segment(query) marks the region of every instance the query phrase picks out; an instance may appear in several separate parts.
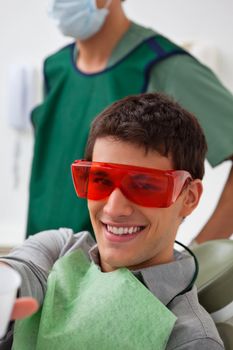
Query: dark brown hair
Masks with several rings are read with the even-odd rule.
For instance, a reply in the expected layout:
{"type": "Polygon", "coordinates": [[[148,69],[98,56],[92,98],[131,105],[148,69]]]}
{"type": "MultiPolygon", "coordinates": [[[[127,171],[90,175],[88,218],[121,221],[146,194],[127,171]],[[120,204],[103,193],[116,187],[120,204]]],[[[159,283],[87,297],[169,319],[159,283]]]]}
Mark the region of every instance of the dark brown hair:
{"type": "Polygon", "coordinates": [[[189,171],[194,179],[198,178],[202,179],[204,172],[204,162],[207,146],[204,134],[196,118],[177,103],[163,94],[157,93],[148,93],[139,95],[130,96],[120,100],[112,104],[96,117],[92,124],[87,143],[85,158],[92,161],[92,155],[95,142],[98,138],[110,136],[117,140],[137,145],[144,148],[146,153],[149,150],[156,150],[162,155],[166,156],[171,155],[175,170],[185,170],[189,171]]]}

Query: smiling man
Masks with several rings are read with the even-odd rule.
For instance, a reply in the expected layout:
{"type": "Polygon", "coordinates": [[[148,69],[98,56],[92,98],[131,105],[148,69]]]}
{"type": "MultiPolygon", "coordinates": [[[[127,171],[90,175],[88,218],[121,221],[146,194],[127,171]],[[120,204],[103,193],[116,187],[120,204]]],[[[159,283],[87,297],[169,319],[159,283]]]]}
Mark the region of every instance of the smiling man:
{"type": "MultiPolygon", "coordinates": [[[[86,148],[85,160],[76,160],[72,165],[72,175],[76,192],[79,197],[86,199],[97,243],[93,239],[89,232],[74,233],[70,228],[43,232],[30,238],[1,261],[16,269],[21,274],[23,281],[19,297],[28,296],[36,299],[41,306],[36,314],[15,323],[13,349],[25,350],[56,349],[110,350],[118,349],[175,350],[225,349],[211,318],[198,302],[195,282],[197,267],[192,255],[174,250],[175,237],[180,224],[197,207],[202,191],[202,179],[204,172],[204,160],[207,146],[204,135],[195,117],[165,96],[158,94],[144,94],[125,98],[115,103],[102,112],[93,122],[86,148]]],[[[32,299],[18,298],[11,319],[18,319],[30,315],[35,307],[32,299]]],[[[3,346],[9,341],[10,331],[2,342],[3,346]]]]}
{"type": "MultiPolygon", "coordinates": [[[[106,271],[111,271],[123,266],[135,269],[166,263],[172,261],[174,241],[178,227],[183,217],[187,216],[193,207],[197,204],[201,190],[200,180],[195,180],[173,205],[166,208],[156,208],[164,203],[150,202],[152,195],[158,200],[160,196],[170,195],[169,190],[173,192],[174,188],[167,189],[169,174],[165,171],[175,168],[170,157],[164,156],[154,150],[149,150],[145,155],[145,149],[136,147],[130,143],[117,140],[111,136],[97,139],[93,151],[93,161],[99,161],[104,163],[111,164],[111,160],[118,164],[118,168],[107,169],[105,175],[103,166],[103,174],[93,174],[94,179],[97,183],[98,188],[110,186],[114,190],[108,197],[98,201],[89,199],[88,206],[92,222],[99,248],[102,268],[106,271]],[[112,184],[115,170],[119,173],[120,182],[118,187],[114,188],[112,184]],[[183,207],[184,196],[188,197],[188,205],[183,207]],[[161,191],[167,191],[164,195],[161,191]]],[[[188,173],[181,174],[177,184],[180,191],[186,180],[190,178],[188,173]]]]}

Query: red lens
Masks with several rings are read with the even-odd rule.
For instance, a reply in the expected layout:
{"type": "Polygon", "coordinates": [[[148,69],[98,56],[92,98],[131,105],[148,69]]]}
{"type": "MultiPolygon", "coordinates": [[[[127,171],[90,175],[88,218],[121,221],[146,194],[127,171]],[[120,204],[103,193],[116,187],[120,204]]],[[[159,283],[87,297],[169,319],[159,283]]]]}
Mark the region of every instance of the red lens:
{"type": "Polygon", "coordinates": [[[76,161],[72,164],[71,168],[72,172],[72,176],[75,189],[78,196],[82,198],[87,198],[88,181],[89,177],[90,166],[79,166],[77,161],[76,161]]]}
{"type": "Polygon", "coordinates": [[[115,188],[119,188],[126,197],[131,201],[139,205],[147,207],[154,207],[163,208],[168,207],[175,202],[181,192],[184,185],[189,178],[191,181],[191,175],[186,171],[165,170],[166,171],[127,165],[108,163],[80,161],[75,161],[72,165],[72,174],[75,188],[78,196],[83,198],[87,198],[91,200],[100,200],[109,196],[115,188]]]}
{"type": "Polygon", "coordinates": [[[170,195],[172,183],[172,178],[159,173],[154,175],[153,174],[139,173],[131,173],[130,175],[126,176],[122,182],[121,187],[122,191],[126,197],[135,203],[143,206],[150,207],[166,207],[170,199],[170,195]]]}
{"type": "Polygon", "coordinates": [[[99,200],[105,198],[109,196],[116,186],[115,185],[114,173],[108,169],[97,167],[99,166],[92,166],[90,172],[89,176],[88,191],[88,199],[95,200],[99,200]]]}

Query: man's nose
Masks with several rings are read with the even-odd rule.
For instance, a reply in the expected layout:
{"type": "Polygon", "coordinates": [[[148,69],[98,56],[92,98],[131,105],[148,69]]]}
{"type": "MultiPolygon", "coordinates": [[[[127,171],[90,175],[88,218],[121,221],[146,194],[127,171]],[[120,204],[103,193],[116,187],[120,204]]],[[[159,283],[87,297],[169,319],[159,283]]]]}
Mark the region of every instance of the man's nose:
{"type": "Polygon", "coordinates": [[[133,205],[124,195],[119,188],[116,188],[110,195],[107,199],[103,209],[104,213],[112,217],[126,216],[130,216],[133,212],[133,205]]]}

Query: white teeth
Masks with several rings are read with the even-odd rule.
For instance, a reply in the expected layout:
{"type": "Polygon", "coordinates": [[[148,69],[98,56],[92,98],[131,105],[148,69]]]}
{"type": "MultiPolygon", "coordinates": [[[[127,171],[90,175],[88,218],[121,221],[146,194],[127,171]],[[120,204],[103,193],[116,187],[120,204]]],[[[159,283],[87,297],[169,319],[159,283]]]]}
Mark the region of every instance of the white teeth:
{"type": "Polygon", "coordinates": [[[108,225],[107,226],[107,230],[112,233],[117,235],[130,234],[135,233],[141,230],[141,228],[140,226],[124,227],[119,227],[108,225]]]}
{"type": "Polygon", "coordinates": [[[128,231],[131,235],[134,231],[134,228],[132,227],[130,227],[128,231]]]}
{"type": "Polygon", "coordinates": [[[116,227],[112,227],[112,232],[115,234],[117,234],[117,228],[116,227]]]}
{"type": "Polygon", "coordinates": [[[125,228],[121,227],[119,228],[117,233],[122,234],[124,234],[124,229],[125,228]]]}

